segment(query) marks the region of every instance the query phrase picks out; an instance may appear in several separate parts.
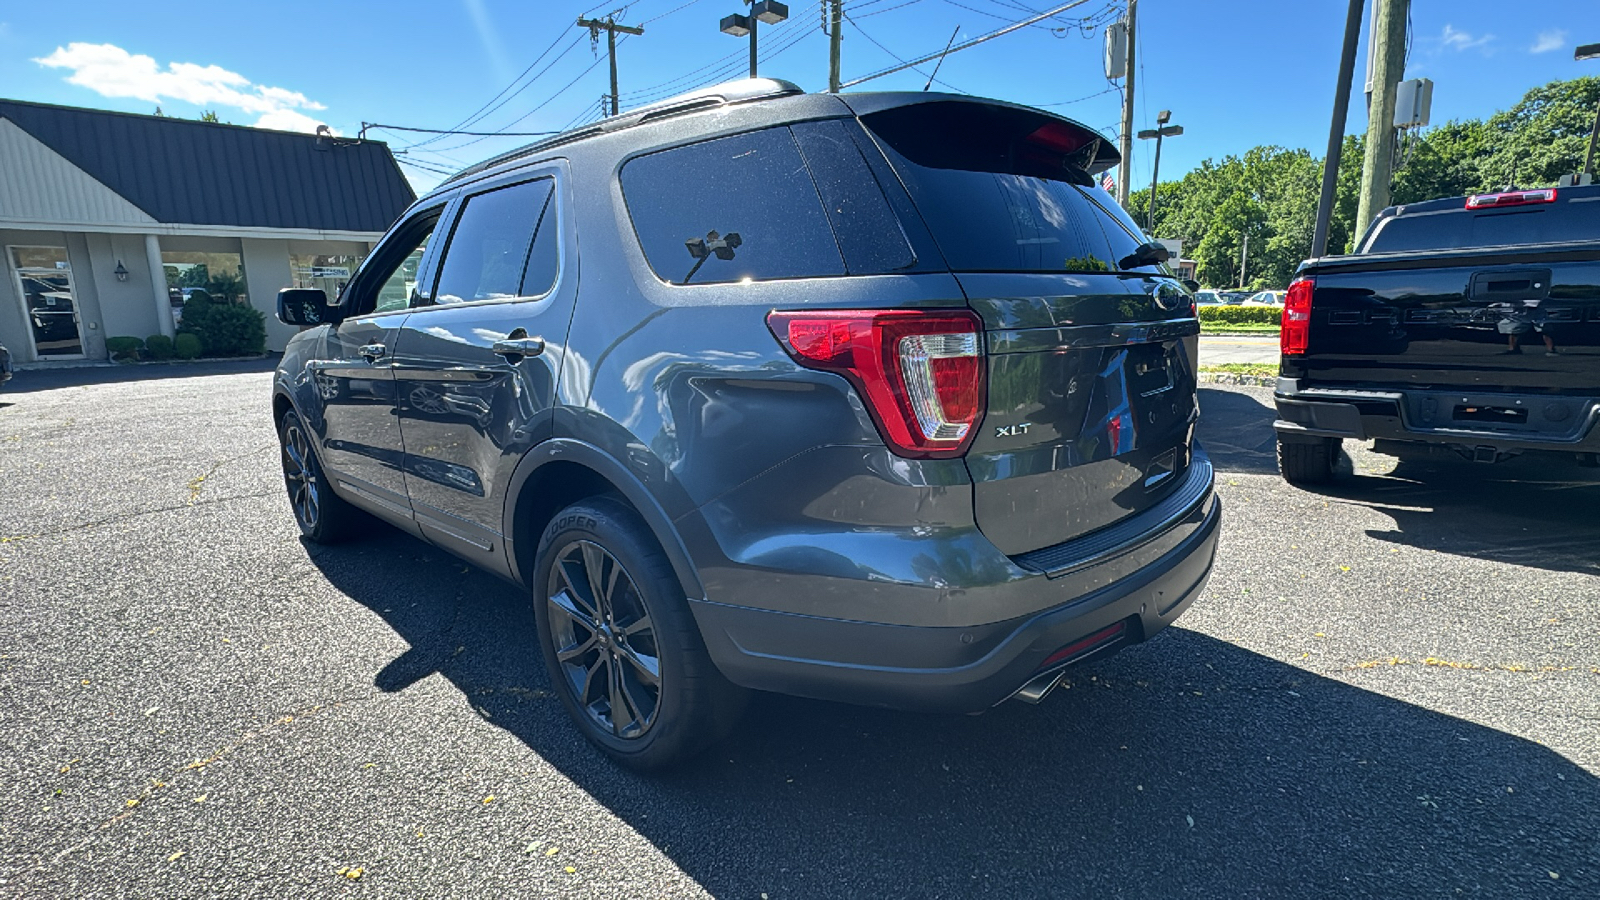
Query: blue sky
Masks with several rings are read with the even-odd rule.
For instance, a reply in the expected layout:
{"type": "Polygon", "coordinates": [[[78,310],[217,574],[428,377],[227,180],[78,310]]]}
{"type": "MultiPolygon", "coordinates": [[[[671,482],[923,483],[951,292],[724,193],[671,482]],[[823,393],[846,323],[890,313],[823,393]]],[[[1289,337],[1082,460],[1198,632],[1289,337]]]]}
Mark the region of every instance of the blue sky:
{"type": "MultiPolygon", "coordinates": [[[[741,0],[648,0],[600,6],[544,0],[396,0],[380,5],[283,0],[269,5],[166,0],[157,5],[107,1],[0,5],[0,97],[82,106],[189,116],[214,108],[224,121],[308,130],[322,122],[349,136],[364,122],[453,128],[514,82],[513,95],[472,129],[544,132],[595,116],[608,83],[606,66],[574,24],[576,16],[620,9],[619,22],[645,25],[645,36],[622,40],[618,55],[624,108],[720,73],[745,74],[747,42],[719,33],[718,19],[743,8],[741,0]],[[530,82],[516,77],[547,49],[530,82]]],[[[1186,134],[1163,145],[1162,173],[1174,178],[1200,162],[1263,144],[1310,148],[1319,155],[1326,141],[1345,5],[1339,0],[1140,0],[1136,126],[1151,127],[1158,109],[1169,109],[1186,134]]],[[[1574,63],[1572,45],[1600,40],[1594,0],[1524,0],[1510,16],[1503,0],[1412,0],[1412,45],[1406,74],[1435,80],[1433,122],[1488,115],[1515,102],[1527,89],[1553,79],[1600,73],[1600,62],[1574,63]]],[[[937,75],[946,88],[1044,106],[1114,135],[1122,100],[1103,76],[1100,28],[1124,1],[1089,0],[1058,18],[949,56],[937,75]]],[[[1036,0],[847,0],[843,66],[846,81],[941,49],[958,28],[958,44],[1055,5],[1036,0]]],[[[790,79],[809,90],[826,89],[828,49],[817,0],[793,0],[789,23],[764,27],[762,74],[790,79]]],[[[440,179],[431,169],[452,170],[529,139],[448,137],[404,152],[407,173],[421,190],[440,179]]],[[[927,76],[909,72],[874,80],[860,89],[921,90],[927,76]]],[[[399,151],[427,136],[392,131],[373,131],[399,151]]],[[[1149,181],[1150,152],[1135,148],[1135,187],[1149,181]]],[[[1348,128],[1366,129],[1358,83],[1348,128]]]]}

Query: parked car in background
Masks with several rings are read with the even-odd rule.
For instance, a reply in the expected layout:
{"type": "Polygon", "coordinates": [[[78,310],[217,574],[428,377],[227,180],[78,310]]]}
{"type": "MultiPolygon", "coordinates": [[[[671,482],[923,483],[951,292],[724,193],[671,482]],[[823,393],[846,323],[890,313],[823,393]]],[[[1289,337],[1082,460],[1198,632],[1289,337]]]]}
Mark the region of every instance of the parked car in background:
{"type": "Polygon", "coordinates": [[[651,768],[683,760],[727,732],[751,689],[903,709],[973,712],[1016,698],[1037,703],[1072,663],[1148,638],[1175,620],[1205,586],[1221,521],[1209,459],[1195,440],[1198,323],[1188,291],[1159,264],[1165,255],[1094,182],[1118,154],[1090,128],[1039,110],[972,97],[921,93],[805,94],[788,82],[752,78],[676,98],[548,139],[465,170],[419,200],[377,245],[333,307],[319,289],[280,292],[280,319],[307,328],[287,344],[271,397],[292,511],[306,539],[327,542],[365,527],[360,509],[530,590],[538,626],[526,645],[543,656],[555,692],[585,738],[622,764],[651,768]]]}
{"type": "Polygon", "coordinates": [[[1286,292],[1282,291],[1264,290],[1251,295],[1241,303],[1246,306],[1274,306],[1279,307],[1283,306],[1286,292]]]}
{"type": "Polygon", "coordinates": [[[1314,484],[1331,480],[1341,439],[1374,440],[1375,451],[1400,456],[1441,447],[1486,464],[1531,452],[1589,467],[1600,465],[1600,219],[1600,185],[1504,192],[1415,203],[1382,211],[1351,255],[1312,259],[1301,265],[1282,319],[1280,375],[1276,389],[1278,455],[1281,474],[1292,484],[1314,484]]]}
{"type": "Polygon", "coordinates": [[[10,353],[4,345],[0,343],[0,385],[3,385],[12,378],[13,370],[10,353]]]}
{"type": "Polygon", "coordinates": [[[1214,290],[1201,290],[1194,294],[1195,302],[1196,306],[1217,306],[1228,305],[1226,300],[1221,292],[1214,290]]]}
{"type": "Polygon", "coordinates": [[[1225,301],[1230,305],[1241,305],[1251,294],[1251,292],[1240,290],[1225,290],[1219,292],[1225,301]]]}

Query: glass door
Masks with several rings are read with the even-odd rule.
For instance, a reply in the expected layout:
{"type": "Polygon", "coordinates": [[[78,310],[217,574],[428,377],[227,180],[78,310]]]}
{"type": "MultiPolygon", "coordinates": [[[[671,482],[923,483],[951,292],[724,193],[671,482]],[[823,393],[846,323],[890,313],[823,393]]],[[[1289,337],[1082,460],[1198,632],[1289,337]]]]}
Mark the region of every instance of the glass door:
{"type": "Polygon", "coordinates": [[[9,255],[16,274],[37,358],[44,359],[80,358],[84,356],[78,313],[73,294],[71,275],[66,249],[62,247],[9,247],[9,255]]]}

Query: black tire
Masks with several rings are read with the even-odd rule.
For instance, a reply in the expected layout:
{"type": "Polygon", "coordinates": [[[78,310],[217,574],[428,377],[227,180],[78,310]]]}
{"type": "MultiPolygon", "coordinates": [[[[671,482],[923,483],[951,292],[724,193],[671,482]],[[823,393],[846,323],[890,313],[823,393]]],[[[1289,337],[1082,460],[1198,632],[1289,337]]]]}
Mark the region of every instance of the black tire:
{"type": "Polygon", "coordinates": [[[533,583],[540,648],[554,689],[584,737],[617,762],[636,770],[658,769],[683,762],[729,733],[743,708],[748,693],[727,681],[712,663],[670,563],[642,519],[624,503],[606,496],[576,502],[559,513],[546,529],[538,547],[533,583]]]}
{"type": "Polygon", "coordinates": [[[290,409],[279,421],[281,459],[289,502],[297,524],[305,538],[320,544],[331,544],[346,540],[356,533],[362,513],[334,493],[316,455],[313,438],[296,412],[290,409]]]}
{"type": "Polygon", "coordinates": [[[1292,485],[1322,485],[1333,481],[1335,472],[1334,467],[1340,444],[1336,438],[1319,438],[1308,441],[1286,441],[1280,437],[1277,442],[1277,458],[1280,472],[1285,481],[1292,485]]]}

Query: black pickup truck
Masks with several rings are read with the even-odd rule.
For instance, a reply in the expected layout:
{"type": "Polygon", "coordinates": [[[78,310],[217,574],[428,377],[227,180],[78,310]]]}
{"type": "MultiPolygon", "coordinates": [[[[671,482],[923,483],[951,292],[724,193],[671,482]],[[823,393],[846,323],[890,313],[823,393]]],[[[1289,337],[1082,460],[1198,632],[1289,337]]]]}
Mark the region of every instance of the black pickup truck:
{"type": "Polygon", "coordinates": [[[1445,447],[1475,461],[1496,462],[1526,452],[1540,452],[1581,465],[1596,466],[1600,445],[1600,185],[1500,192],[1412,204],[1383,210],[1352,255],[1317,258],[1303,263],[1288,291],[1282,323],[1280,373],[1275,390],[1277,450],[1281,474],[1292,484],[1319,484],[1331,480],[1341,439],[1375,440],[1374,450],[1399,456],[1426,446],[1445,447]]]}

